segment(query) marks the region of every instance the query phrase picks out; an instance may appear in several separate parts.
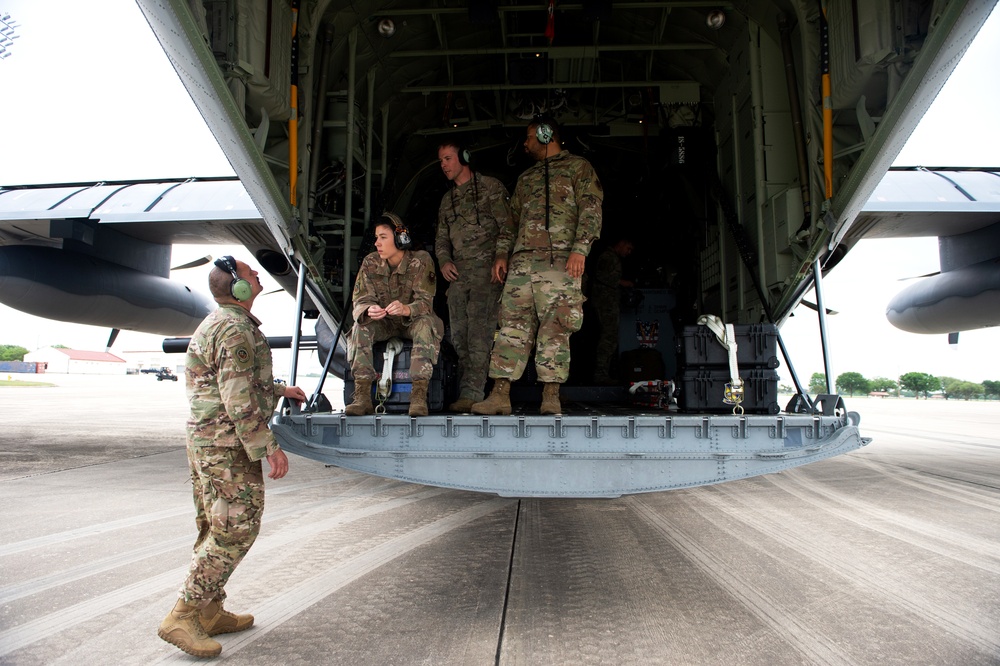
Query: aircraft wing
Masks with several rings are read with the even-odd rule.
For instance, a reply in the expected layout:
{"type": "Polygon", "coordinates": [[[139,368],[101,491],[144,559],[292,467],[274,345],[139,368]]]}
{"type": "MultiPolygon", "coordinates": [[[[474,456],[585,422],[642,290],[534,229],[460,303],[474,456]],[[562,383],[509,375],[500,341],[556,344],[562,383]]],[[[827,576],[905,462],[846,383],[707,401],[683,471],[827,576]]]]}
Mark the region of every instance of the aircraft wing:
{"type": "MultiPolygon", "coordinates": [[[[162,245],[181,243],[239,243],[241,238],[253,234],[253,228],[261,226],[262,218],[240,181],[235,178],[206,179],[88,183],[0,188],[0,246],[27,244],[58,246],[66,233],[74,233],[69,227],[78,226],[77,235],[86,234],[83,227],[94,229],[103,224],[139,240],[162,245]]],[[[270,234],[264,234],[262,246],[280,250],[270,234]]],[[[129,267],[162,274],[162,268],[136,264],[129,267]]],[[[134,263],[130,257],[124,255],[119,261],[125,265],[134,263]]]]}
{"type": "Polygon", "coordinates": [[[86,183],[0,188],[0,301],[12,307],[42,317],[118,329],[135,330],[166,335],[188,335],[215,304],[170,278],[171,245],[186,243],[244,244],[288,290],[294,292],[296,279],[241,183],[235,178],[222,179],[86,183]]]}

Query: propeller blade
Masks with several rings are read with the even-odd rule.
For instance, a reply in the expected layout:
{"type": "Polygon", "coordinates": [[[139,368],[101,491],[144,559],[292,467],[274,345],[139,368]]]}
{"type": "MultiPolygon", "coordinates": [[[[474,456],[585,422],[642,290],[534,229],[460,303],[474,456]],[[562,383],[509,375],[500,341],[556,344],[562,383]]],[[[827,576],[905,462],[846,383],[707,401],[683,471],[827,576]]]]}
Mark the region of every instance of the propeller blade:
{"type": "Polygon", "coordinates": [[[117,337],[121,330],[117,328],[112,328],[106,347],[106,351],[109,353],[117,337]]]}
{"type": "Polygon", "coordinates": [[[212,260],[211,255],[205,255],[205,256],[182,265],[173,267],[170,269],[171,271],[188,269],[198,267],[206,264],[212,260]]]}
{"type": "MultiPolygon", "coordinates": [[[[818,312],[818,306],[814,303],[802,299],[801,304],[813,310],[818,312]]],[[[835,315],[839,314],[839,312],[826,307],[826,315],[835,315]]]]}
{"type": "Polygon", "coordinates": [[[897,279],[897,281],[905,281],[913,279],[917,279],[934,276],[939,275],[942,271],[936,271],[934,272],[917,276],[911,276],[897,279]]]}

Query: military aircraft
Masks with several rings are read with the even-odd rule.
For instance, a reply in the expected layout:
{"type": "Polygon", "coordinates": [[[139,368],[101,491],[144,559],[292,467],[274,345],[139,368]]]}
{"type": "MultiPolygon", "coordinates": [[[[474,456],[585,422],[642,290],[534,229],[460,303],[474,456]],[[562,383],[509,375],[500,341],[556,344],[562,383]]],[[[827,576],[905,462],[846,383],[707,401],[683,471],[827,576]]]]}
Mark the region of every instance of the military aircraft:
{"type": "MultiPolygon", "coordinates": [[[[434,158],[441,136],[460,134],[478,171],[499,177],[510,187],[527,164],[521,150],[525,125],[538,113],[554,116],[563,128],[566,148],[593,163],[605,188],[604,229],[618,228],[639,241],[635,276],[645,303],[630,323],[640,328],[656,321],[663,358],[672,359],[675,340],[704,313],[734,324],[782,323],[806,292],[816,287],[820,325],[824,320],[821,279],[865,232],[855,223],[890,164],[996,3],[957,0],[687,2],[675,0],[558,2],[310,0],[288,2],[136,0],[185,86],[230,161],[257,213],[222,222],[211,214],[148,221],[160,245],[176,234],[237,237],[297,299],[300,313],[318,318],[317,335],[327,347],[330,373],[343,377],[346,367],[343,327],[354,274],[369,245],[370,224],[384,209],[401,213],[418,243],[432,244],[438,203],[446,188],[434,158]]],[[[740,414],[714,385],[702,409],[675,412],[638,403],[624,388],[588,386],[588,353],[575,353],[562,416],[540,416],[521,408],[510,416],[483,417],[437,413],[417,418],[391,414],[352,418],[322,407],[318,397],[304,410],[285,407],[271,425],[287,450],[357,470],[422,483],[516,496],[612,496],[721,482],[766,473],[842,453],[863,445],[858,418],[837,395],[806,396],[785,353],[781,354],[799,392],[782,412],[770,395],[757,396],[763,408],[740,414]]],[[[144,267],[140,246],[118,238],[98,253],[108,215],[88,214],[50,220],[12,240],[63,247],[86,257],[132,257],[125,267],[144,267]]],[[[119,220],[119,235],[142,237],[142,225],[119,220]]],[[[300,343],[300,320],[291,344],[300,343]]]]}

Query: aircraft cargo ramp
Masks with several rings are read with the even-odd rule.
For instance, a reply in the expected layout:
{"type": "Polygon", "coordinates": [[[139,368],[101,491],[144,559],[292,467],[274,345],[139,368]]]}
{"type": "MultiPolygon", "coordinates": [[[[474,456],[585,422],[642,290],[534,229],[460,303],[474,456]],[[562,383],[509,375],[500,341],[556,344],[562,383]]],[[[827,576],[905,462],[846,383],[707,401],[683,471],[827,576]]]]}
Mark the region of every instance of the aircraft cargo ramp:
{"type": "Polygon", "coordinates": [[[775,472],[850,451],[868,443],[871,439],[859,437],[858,414],[829,408],[830,414],[726,415],[659,413],[620,415],[574,413],[555,417],[514,413],[509,416],[437,415],[415,418],[403,415],[346,416],[341,413],[278,415],[270,426],[283,448],[302,456],[357,471],[416,483],[517,497],[608,497],[704,485],[775,472]]]}

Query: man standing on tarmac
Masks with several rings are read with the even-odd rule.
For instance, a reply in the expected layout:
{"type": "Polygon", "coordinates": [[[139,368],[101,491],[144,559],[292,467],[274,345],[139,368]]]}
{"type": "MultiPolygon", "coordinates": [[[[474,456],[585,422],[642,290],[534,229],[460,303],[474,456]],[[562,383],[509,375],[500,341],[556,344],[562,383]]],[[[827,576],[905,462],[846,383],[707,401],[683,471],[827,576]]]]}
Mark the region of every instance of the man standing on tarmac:
{"type": "Polygon", "coordinates": [[[271,352],[258,320],[249,311],[262,289],[257,272],[230,256],[217,259],[209,277],[210,290],[219,307],[200,324],[190,341],[186,358],[186,388],[192,412],[187,425],[187,448],[199,534],[195,542],[190,569],[175,606],[161,624],[157,635],[195,657],[213,657],[221,654],[221,645],[211,636],[242,631],[253,626],[253,615],[232,613],[223,609],[226,582],[258,536],[264,504],[264,483],[261,459],[266,457],[270,466],[269,479],[281,479],[288,471],[288,461],[267,426],[281,396],[300,402],[307,398],[300,387],[278,387],[273,381],[271,352]]]}
{"type": "Polygon", "coordinates": [[[583,322],[581,280],[591,246],[601,233],[603,189],[595,171],[587,160],[561,148],[559,127],[553,120],[539,118],[528,124],[524,148],[537,163],[521,174],[511,200],[511,224],[501,230],[493,271],[498,280],[506,279],[500,313],[501,330],[491,355],[489,376],[496,381],[489,398],[472,406],[472,412],[479,414],[511,414],[510,383],[523,375],[531,345],[535,345],[535,364],[539,381],[543,383],[541,414],[561,414],[559,389],[569,376],[570,356],[569,336],[581,328],[583,322]],[[512,251],[509,272],[507,255],[512,251]]]}
{"type": "Polygon", "coordinates": [[[409,416],[423,416],[428,414],[427,394],[434,364],[437,360],[443,335],[443,323],[433,310],[436,276],[433,260],[426,251],[411,251],[411,238],[401,219],[393,213],[384,213],[375,230],[375,252],[368,254],[362,262],[353,291],[353,315],[355,322],[351,331],[348,354],[355,383],[352,403],[345,408],[345,414],[355,416],[374,414],[372,399],[372,386],[376,378],[373,357],[374,343],[396,336],[406,337],[412,340],[410,375],[412,382],[409,416]]]}
{"type": "Polygon", "coordinates": [[[483,399],[491,349],[496,328],[502,282],[492,272],[498,234],[501,228],[509,223],[510,213],[506,189],[498,179],[476,173],[470,167],[470,152],[457,140],[446,140],[440,144],[438,151],[439,163],[445,175],[454,185],[442,198],[439,209],[435,250],[442,275],[449,283],[447,294],[452,343],[457,351],[461,376],[459,399],[448,406],[450,412],[468,412],[473,404],[483,399]]]}

